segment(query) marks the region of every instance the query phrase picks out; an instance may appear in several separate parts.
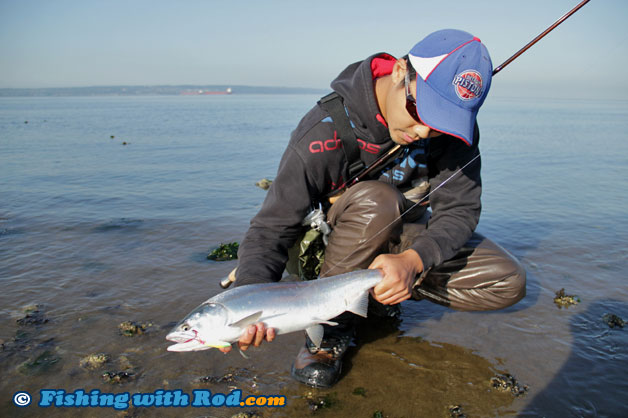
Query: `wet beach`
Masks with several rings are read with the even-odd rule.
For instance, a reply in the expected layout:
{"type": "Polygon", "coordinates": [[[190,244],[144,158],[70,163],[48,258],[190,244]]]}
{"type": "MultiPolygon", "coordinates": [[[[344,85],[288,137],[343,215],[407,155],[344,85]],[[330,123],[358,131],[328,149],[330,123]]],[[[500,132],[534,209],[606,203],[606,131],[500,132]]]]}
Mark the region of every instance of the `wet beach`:
{"type": "Polygon", "coordinates": [[[521,303],[499,312],[458,312],[426,302],[403,302],[400,322],[364,322],[340,382],[333,389],[311,389],[293,382],[288,371],[304,337],[298,333],[281,336],[273,343],[247,351],[248,360],[233,351],[227,356],[215,350],[192,353],[170,353],[164,338],[171,327],[198,304],[221,291],[219,284],[238,262],[206,260],[207,253],[221,243],[239,242],[267,192],[254,185],[260,178],[272,178],[293,127],[319,97],[310,95],[234,95],[215,97],[100,97],[0,98],[0,416],[145,416],[228,417],[247,411],[261,416],[468,417],[517,416],[627,416],[628,328],[606,322],[611,313],[628,321],[628,179],[628,101],[489,98],[480,115],[484,191],[482,217],[478,229],[519,258],[528,272],[527,296],[521,303]],[[246,395],[285,395],[289,404],[284,408],[131,408],[126,411],[90,408],[15,407],[12,398],[16,391],[28,391],[36,401],[43,388],[99,390],[111,393],[206,389],[224,394],[237,387],[246,395]],[[560,290],[579,299],[577,304],[561,305],[553,302],[560,290]],[[132,320],[142,332],[126,332],[118,326],[132,320]]]}

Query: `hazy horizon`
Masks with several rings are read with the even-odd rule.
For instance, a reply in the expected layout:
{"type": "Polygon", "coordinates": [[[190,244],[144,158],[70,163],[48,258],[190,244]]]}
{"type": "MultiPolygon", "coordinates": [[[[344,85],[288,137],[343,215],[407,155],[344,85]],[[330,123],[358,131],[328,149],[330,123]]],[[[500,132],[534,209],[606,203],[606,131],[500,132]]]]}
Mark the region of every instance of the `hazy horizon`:
{"type": "MultiPolygon", "coordinates": [[[[481,38],[490,51],[494,66],[499,65],[577,4],[578,0],[511,2],[496,3],[487,0],[418,4],[405,0],[397,2],[392,10],[382,8],[380,3],[359,1],[302,3],[280,0],[271,2],[217,3],[194,0],[178,3],[160,0],[111,1],[107,2],[62,0],[51,2],[43,0],[0,1],[0,88],[58,88],[129,85],[239,85],[328,89],[329,84],[347,65],[378,52],[402,56],[420,39],[435,30],[450,27],[468,31],[481,38]]],[[[620,0],[593,0],[495,77],[492,94],[538,94],[546,96],[621,98],[628,96],[628,85],[619,82],[628,63],[628,29],[624,23],[628,10],[628,2],[620,0]]]]}

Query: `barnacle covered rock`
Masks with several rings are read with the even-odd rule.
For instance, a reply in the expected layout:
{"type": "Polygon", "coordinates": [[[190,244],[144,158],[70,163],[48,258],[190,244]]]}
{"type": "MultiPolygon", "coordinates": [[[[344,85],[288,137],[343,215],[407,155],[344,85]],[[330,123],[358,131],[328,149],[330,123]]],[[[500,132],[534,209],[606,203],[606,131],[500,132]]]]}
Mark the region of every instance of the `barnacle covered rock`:
{"type": "Polygon", "coordinates": [[[101,367],[110,360],[110,356],[106,354],[102,353],[98,353],[94,354],[91,354],[87,356],[80,360],[80,366],[87,369],[96,369],[101,367]]]}
{"type": "Polygon", "coordinates": [[[265,178],[255,183],[256,186],[264,190],[268,190],[270,187],[273,181],[266,178],[265,178]]]}
{"type": "Polygon", "coordinates": [[[581,302],[580,301],[579,297],[575,295],[565,295],[565,288],[558,290],[555,295],[554,302],[559,308],[568,307],[571,305],[575,305],[581,302]]]}
{"type": "Polygon", "coordinates": [[[506,373],[507,374],[498,374],[490,379],[493,387],[501,391],[510,391],[515,397],[525,394],[528,390],[528,385],[520,385],[518,381],[511,375],[506,373]]]}
{"type": "Polygon", "coordinates": [[[126,321],[118,325],[120,333],[125,336],[130,337],[142,334],[146,332],[148,328],[153,325],[150,323],[140,323],[133,321],[126,321]]]}

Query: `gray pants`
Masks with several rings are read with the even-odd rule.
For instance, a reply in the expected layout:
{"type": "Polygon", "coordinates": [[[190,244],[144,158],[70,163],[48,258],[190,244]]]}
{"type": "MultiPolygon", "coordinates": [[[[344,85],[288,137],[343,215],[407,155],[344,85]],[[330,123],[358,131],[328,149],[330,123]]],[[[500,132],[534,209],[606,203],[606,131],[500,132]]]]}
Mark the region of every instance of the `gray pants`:
{"type": "MultiPolygon", "coordinates": [[[[427,215],[420,218],[420,213],[406,214],[402,220],[399,216],[408,205],[408,201],[395,187],[379,181],[367,181],[356,185],[349,189],[332,205],[327,217],[332,228],[321,272],[321,277],[339,274],[368,267],[376,256],[383,253],[399,253],[409,248],[416,237],[426,230],[427,215]]],[[[454,257],[420,274],[413,290],[413,299],[426,299],[455,309],[468,311],[501,309],[514,304],[525,296],[525,271],[519,262],[504,249],[478,233],[474,233],[469,240],[454,257]]]]}

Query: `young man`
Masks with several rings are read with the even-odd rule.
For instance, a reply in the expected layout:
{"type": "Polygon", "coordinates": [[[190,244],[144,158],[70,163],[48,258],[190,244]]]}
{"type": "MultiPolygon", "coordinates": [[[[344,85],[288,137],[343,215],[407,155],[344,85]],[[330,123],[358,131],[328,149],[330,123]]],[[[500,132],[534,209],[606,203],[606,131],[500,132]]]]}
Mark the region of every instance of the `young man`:
{"type": "MultiPolygon", "coordinates": [[[[240,248],[236,286],[280,280],[288,259],[288,251],[303,233],[302,221],[312,209],[322,202],[331,229],[320,276],[329,276],[364,268],[381,269],[384,278],[372,291],[373,298],[383,305],[394,305],[410,298],[425,299],[461,310],[481,310],[498,309],[514,304],[525,295],[525,272],[516,260],[496,244],[474,232],[479,219],[481,186],[476,115],[490,88],[492,67],[488,51],[478,38],[459,30],[442,30],[431,34],[414,46],[406,57],[400,59],[381,53],[349,66],[330,85],[342,101],[333,98],[336,112],[323,100],[305,115],[294,132],[280,163],[279,170],[260,211],[253,219],[240,248]],[[328,198],[364,166],[368,167],[396,144],[402,146],[367,179],[347,188],[331,206],[328,198]],[[428,201],[432,212],[426,210],[428,201]]],[[[339,326],[326,326],[323,341],[318,348],[307,338],[292,368],[292,374],[297,380],[313,386],[326,387],[333,385],[340,375],[342,357],[353,336],[354,316],[346,313],[335,319],[339,326]]],[[[274,331],[260,323],[250,327],[239,343],[242,349],[274,339],[274,331]]]]}

